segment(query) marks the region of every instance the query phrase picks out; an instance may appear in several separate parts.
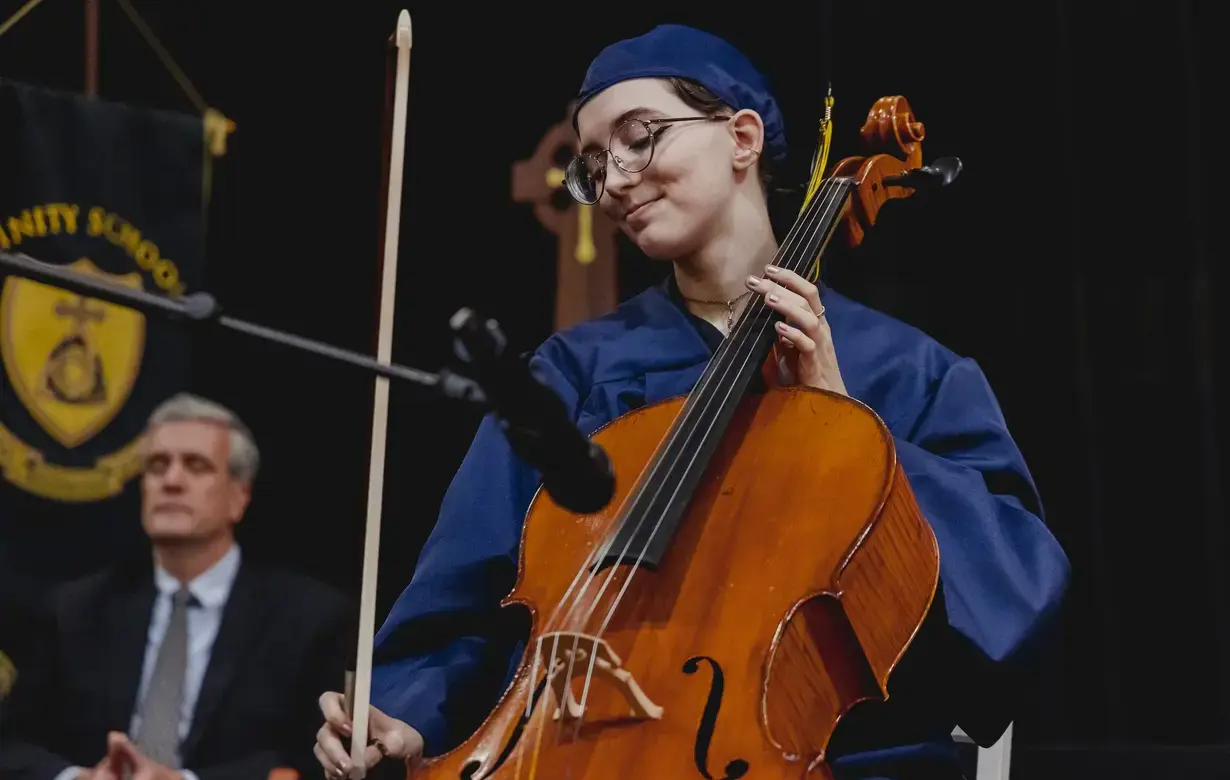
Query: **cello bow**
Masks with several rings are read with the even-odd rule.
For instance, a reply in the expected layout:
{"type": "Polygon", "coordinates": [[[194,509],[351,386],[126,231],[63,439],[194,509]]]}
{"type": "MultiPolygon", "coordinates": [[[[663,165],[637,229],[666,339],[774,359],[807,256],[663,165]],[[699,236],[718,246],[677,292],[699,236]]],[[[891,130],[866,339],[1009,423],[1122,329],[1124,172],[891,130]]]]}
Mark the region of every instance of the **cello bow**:
{"type": "MultiPolygon", "coordinates": [[[[368,744],[368,735],[381,523],[385,471],[389,390],[387,377],[377,375],[375,381],[368,493],[357,647],[356,670],[347,680],[346,705],[352,719],[351,753],[352,777],[363,778],[366,774],[365,750],[368,744]]],[[[391,123],[386,119],[386,171],[387,193],[385,197],[384,233],[381,244],[381,281],[376,360],[383,365],[390,365],[394,322],[399,233],[402,204],[404,156],[412,29],[409,11],[402,9],[389,44],[396,53],[394,80],[391,102],[391,123]]]]}

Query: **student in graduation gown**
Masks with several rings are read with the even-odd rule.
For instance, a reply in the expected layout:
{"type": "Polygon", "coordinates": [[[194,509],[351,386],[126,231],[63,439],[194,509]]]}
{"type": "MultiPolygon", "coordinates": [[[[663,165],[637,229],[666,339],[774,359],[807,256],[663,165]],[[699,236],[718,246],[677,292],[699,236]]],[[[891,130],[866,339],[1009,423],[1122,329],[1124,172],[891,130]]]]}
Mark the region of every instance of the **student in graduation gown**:
{"type": "MultiPolygon", "coordinates": [[[[752,295],[785,315],[775,347],[780,380],[848,394],[873,408],[889,427],[919,505],[934,530],[941,554],[941,585],[931,613],[892,679],[889,702],[856,707],[838,730],[830,749],[842,777],[958,777],[951,732],[957,722],[974,737],[993,742],[1013,716],[1010,705],[1020,669],[1060,603],[1069,579],[1069,561],[1044,523],[1038,493],[985,377],[974,360],[955,354],[918,330],[770,265],[778,245],[769,222],[763,176],[786,152],[782,115],[764,79],[744,56],[720,39],[688,27],[667,25],[602,50],[583,80],[575,122],[586,156],[569,165],[568,185],[579,201],[597,201],[649,257],[674,263],[665,284],[647,289],[610,314],[551,336],[534,352],[531,369],[558,394],[586,434],[630,410],[688,392],[752,295]]],[[[525,649],[520,633],[498,614],[498,603],[513,588],[522,523],[540,476],[512,453],[495,420],[486,418],[454,479],[413,577],[376,636],[368,762],[441,754],[469,736],[502,695],[525,649]]],[[[341,695],[331,691],[320,696],[324,719],[315,749],[328,777],[338,777],[349,766],[341,695]]]]}

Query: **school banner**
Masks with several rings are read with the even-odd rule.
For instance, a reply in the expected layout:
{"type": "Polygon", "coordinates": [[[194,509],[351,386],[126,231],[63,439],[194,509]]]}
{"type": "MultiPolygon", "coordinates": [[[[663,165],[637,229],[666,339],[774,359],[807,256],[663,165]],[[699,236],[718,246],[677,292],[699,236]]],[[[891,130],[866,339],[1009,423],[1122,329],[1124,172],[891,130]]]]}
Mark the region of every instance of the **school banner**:
{"type": "MultiPolygon", "coordinates": [[[[0,546],[44,581],[86,574],[142,543],[139,513],[140,438],[146,417],[159,402],[190,384],[191,334],[181,326],[143,316],[135,311],[10,274],[0,270],[0,546]]],[[[0,251],[14,252],[149,291],[176,296],[191,291],[203,281],[206,170],[210,160],[202,118],[135,107],[0,79],[0,251]]]]}

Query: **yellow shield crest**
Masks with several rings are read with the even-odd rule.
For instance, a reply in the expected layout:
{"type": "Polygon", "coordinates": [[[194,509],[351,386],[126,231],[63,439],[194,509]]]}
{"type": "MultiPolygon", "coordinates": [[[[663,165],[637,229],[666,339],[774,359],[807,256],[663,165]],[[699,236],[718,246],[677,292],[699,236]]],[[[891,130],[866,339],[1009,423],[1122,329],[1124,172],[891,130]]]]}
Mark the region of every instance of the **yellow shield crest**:
{"type": "MultiPolygon", "coordinates": [[[[0,295],[0,350],[4,366],[15,392],[37,422],[64,447],[75,447],[90,439],[112,421],[128,399],[139,372],[145,341],[145,317],[133,310],[20,277],[9,276],[0,295]]],[[[85,257],[69,266],[76,271],[140,289],[144,286],[138,272],[120,276],[102,271],[85,257]]]]}

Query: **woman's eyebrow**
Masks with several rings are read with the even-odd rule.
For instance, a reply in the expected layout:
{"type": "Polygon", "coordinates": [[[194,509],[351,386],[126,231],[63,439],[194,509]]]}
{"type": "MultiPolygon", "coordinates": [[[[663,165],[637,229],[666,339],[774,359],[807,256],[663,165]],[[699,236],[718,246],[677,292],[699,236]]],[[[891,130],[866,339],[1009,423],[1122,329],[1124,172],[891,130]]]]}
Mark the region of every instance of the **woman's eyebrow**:
{"type": "MultiPolygon", "coordinates": [[[[635,118],[644,118],[650,116],[660,116],[663,112],[657,109],[644,106],[640,106],[625,111],[618,116],[611,124],[608,132],[612,131],[627,120],[635,118]]],[[[602,145],[591,141],[581,148],[581,153],[589,153],[600,149],[602,145]]]]}

